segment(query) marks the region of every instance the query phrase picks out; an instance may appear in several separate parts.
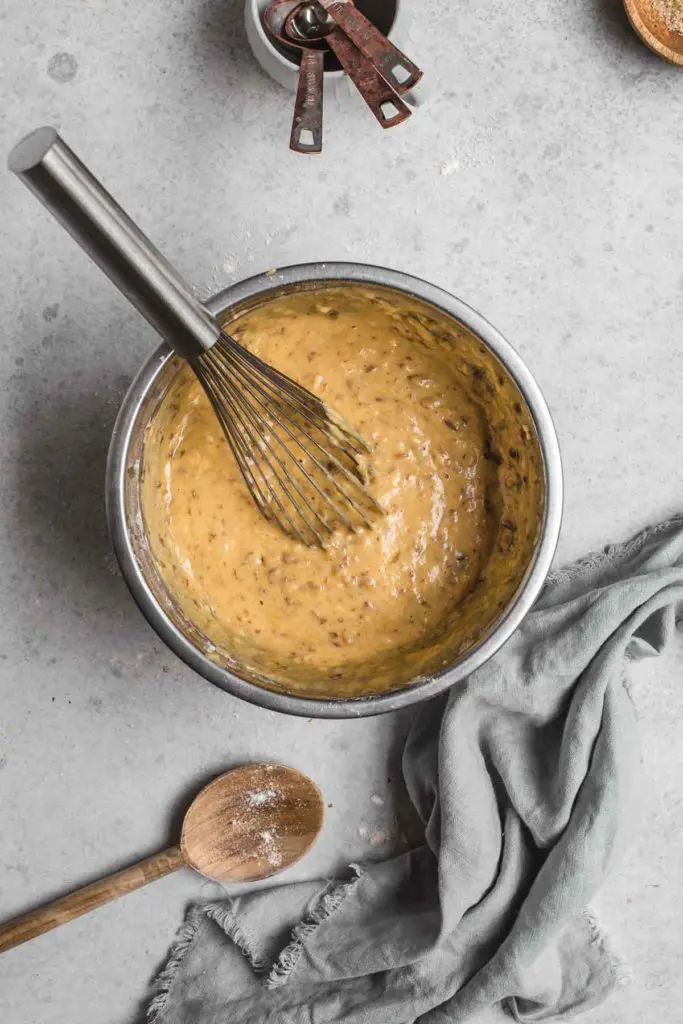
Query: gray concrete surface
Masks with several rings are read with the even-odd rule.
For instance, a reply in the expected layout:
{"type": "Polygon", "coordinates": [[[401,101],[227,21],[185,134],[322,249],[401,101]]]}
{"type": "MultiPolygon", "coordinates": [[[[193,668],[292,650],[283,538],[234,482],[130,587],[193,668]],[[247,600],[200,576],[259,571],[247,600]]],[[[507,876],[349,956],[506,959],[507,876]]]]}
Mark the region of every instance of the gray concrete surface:
{"type": "MultiPolygon", "coordinates": [[[[536,374],[555,415],[565,461],[567,496],[560,561],[621,537],[681,507],[683,252],[683,73],[660,62],[636,41],[616,0],[571,3],[421,0],[411,48],[435,84],[435,98],[409,124],[383,135],[352,95],[327,110],[324,156],[296,157],[286,149],[292,98],[265,77],[246,49],[238,0],[59,0],[5,0],[0,16],[0,114],[2,150],[39,123],[54,123],[204,294],[257,270],[313,259],[349,259],[394,265],[448,287],[485,313],[514,342],[536,374]]],[[[155,340],[150,330],[16,181],[0,176],[1,427],[0,919],[167,844],[187,798],[204,780],[242,758],[282,758],[315,776],[331,805],[321,842],[291,877],[331,872],[351,859],[385,855],[394,840],[393,814],[400,795],[397,759],[406,718],[342,722],[294,720],[245,706],[195,677],[161,646],[133,605],[112,563],[103,514],[102,478],[108,437],[121,394],[155,340]]],[[[645,790],[643,829],[597,906],[632,971],[633,983],[588,1017],[595,1024],[682,1021],[683,765],[680,740],[682,643],[640,671],[634,689],[642,725],[645,790]]],[[[137,1021],[148,979],[162,959],[188,899],[202,892],[202,880],[183,872],[0,958],[0,1019],[8,1024],[115,1024],[137,1021]]]]}

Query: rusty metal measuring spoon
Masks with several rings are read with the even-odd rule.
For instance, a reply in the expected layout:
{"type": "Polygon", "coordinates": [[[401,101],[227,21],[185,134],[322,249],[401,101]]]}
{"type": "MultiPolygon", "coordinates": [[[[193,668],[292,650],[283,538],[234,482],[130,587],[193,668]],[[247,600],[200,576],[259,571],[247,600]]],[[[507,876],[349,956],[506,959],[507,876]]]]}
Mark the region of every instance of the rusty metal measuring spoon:
{"type": "Polygon", "coordinates": [[[263,21],[269,33],[283,45],[300,52],[300,62],[298,82],[290,141],[290,149],[302,153],[320,153],[322,149],[324,70],[324,57],[327,46],[323,40],[291,39],[284,34],[284,25],[288,15],[299,5],[298,0],[275,0],[266,9],[263,15],[263,21]]]}
{"type": "Polygon", "coordinates": [[[362,96],[366,104],[383,128],[393,127],[411,116],[411,110],[383,78],[372,64],[319,4],[304,0],[287,15],[283,27],[283,42],[298,44],[317,41],[326,43],[335,54],[343,68],[362,96]]]}
{"type": "Polygon", "coordinates": [[[423,72],[411,61],[371,22],[356,8],[354,0],[316,0],[320,5],[377,70],[382,77],[397,93],[401,94],[413,89],[423,76],[423,72]]]}

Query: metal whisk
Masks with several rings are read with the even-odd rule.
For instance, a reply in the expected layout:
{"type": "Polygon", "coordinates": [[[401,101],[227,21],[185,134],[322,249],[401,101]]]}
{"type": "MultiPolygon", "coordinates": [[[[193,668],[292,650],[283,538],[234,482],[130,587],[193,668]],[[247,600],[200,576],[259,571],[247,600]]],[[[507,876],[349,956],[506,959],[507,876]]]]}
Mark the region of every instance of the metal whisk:
{"type": "Polygon", "coordinates": [[[306,389],[264,362],[225,333],[211,349],[189,360],[208,395],[254,501],[265,516],[274,519],[285,532],[306,543],[324,544],[324,537],[341,524],[354,532],[360,523],[370,527],[372,510],[381,511],[365,484],[360,457],[369,451],[366,444],[342,418],[306,389]]]}
{"type": "Polygon", "coordinates": [[[373,512],[382,511],[366,487],[362,459],[368,446],[342,418],[306,389],[258,358],[226,333],[209,311],[192,294],[189,287],[52,128],[39,128],[20,142],[9,155],[9,169],[19,176],[177,352],[189,362],[210,399],[250,493],[263,515],[276,521],[285,532],[308,544],[320,544],[340,525],[352,530],[362,525],[370,526],[373,512]]]}

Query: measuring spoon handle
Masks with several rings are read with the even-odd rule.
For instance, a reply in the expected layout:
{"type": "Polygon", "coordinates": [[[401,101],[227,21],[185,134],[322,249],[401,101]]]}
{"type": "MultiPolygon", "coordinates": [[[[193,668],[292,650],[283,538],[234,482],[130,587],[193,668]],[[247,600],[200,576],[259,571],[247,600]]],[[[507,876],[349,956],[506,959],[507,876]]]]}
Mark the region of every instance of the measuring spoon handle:
{"type": "Polygon", "coordinates": [[[353,0],[318,0],[321,5],[361,52],[375,67],[384,80],[389,83],[395,92],[401,94],[410,91],[423,76],[423,72],[384,36],[382,32],[357,9],[353,0]]]}
{"type": "Polygon", "coordinates": [[[0,925],[0,953],[10,949],[53,929],[164,876],[176,870],[186,863],[179,847],[175,846],[156,854],[125,869],[86,886],[30,912],[16,917],[0,925]]]}
{"type": "Polygon", "coordinates": [[[321,153],[322,147],[324,68],[324,52],[318,49],[306,48],[301,50],[301,57],[298,84],[290,142],[290,148],[296,152],[307,153],[321,153]]]}
{"type": "Polygon", "coordinates": [[[411,111],[405,103],[384,80],[376,69],[358,48],[340,28],[335,28],[325,36],[326,41],[337,57],[343,68],[362,96],[366,104],[383,128],[388,128],[400,123],[411,116],[411,111]]]}

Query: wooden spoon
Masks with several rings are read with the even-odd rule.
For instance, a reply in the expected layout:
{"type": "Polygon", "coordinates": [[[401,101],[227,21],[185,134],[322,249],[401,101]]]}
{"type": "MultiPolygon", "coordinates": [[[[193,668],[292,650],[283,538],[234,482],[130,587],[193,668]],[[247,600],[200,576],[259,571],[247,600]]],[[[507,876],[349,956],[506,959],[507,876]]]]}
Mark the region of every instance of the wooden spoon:
{"type": "Polygon", "coordinates": [[[636,32],[647,46],[660,56],[672,63],[683,67],[683,33],[670,30],[660,13],[650,0],[624,0],[624,4],[629,21],[636,32]]]}
{"type": "Polygon", "coordinates": [[[186,865],[214,881],[246,882],[264,879],[285,869],[300,859],[315,843],[323,821],[323,803],[320,790],[308,777],[294,769],[273,764],[256,764],[239,767],[217,778],[200,791],[185,814],[179,844],[35,910],[10,920],[0,927],[0,952],[10,949],[186,865]]]}

